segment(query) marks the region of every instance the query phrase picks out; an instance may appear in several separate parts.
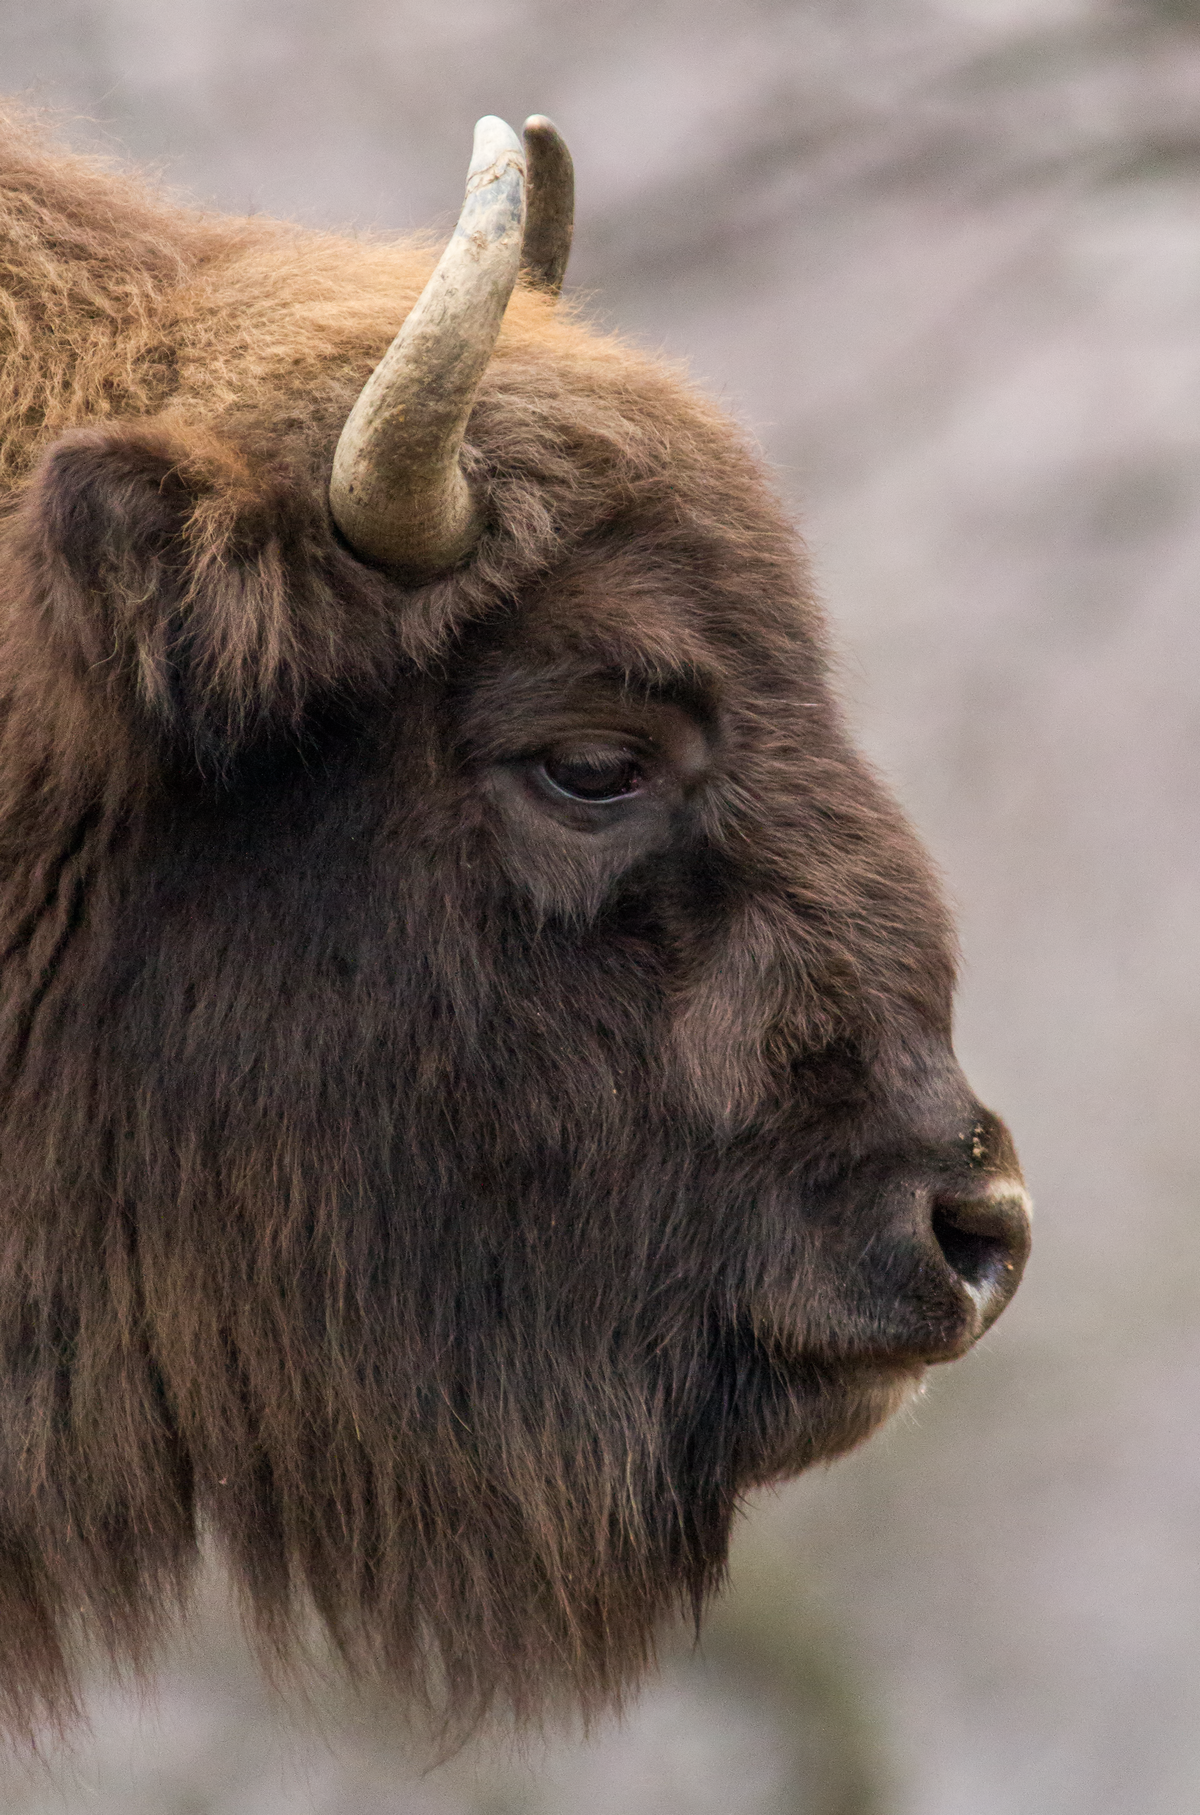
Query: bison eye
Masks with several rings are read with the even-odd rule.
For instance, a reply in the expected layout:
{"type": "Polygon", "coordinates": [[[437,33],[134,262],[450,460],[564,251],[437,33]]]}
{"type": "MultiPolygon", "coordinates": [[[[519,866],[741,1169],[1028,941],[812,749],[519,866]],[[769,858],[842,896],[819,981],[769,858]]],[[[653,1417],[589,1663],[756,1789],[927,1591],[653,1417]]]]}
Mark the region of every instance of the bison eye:
{"type": "Polygon", "coordinates": [[[555,792],[572,800],[596,804],[605,804],[630,797],[640,792],[643,786],[643,775],[640,763],[627,752],[592,750],[574,752],[545,758],[538,766],[539,777],[555,792]]]}

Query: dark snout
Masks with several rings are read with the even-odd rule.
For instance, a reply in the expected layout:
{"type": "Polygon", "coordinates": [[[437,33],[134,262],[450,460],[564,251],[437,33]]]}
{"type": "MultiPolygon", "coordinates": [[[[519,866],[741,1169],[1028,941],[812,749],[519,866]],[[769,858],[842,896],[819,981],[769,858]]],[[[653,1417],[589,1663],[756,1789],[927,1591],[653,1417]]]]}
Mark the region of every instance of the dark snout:
{"type": "Polygon", "coordinates": [[[899,1255],[907,1249],[912,1282],[896,1307],[896,1340],[918,1358],[931,1362],[953,1359],[964,1352],[1000,1315],[1018,1288],[1030,1249],[1030,1204],[1007,1129],[991,1113],[980,1110],[970,1123],[898,1180],[893,1180],[888,1193],[896,1207],[899,1255]]]}
{"type": "Polygon", "coordinates": [[[959,1358],[996,1321],[1017,1290],[1030,1250],[1030,1206],[1011,1138],[1000,1120],[976,1104],[954,1074],[940,1102],[921,1104],[894,1127],[887,1145],[853,1167],[827,1199],[822,1218],[827,1234],[825,1279],[841,1288],[831,1299],[831,1316],[811,1346],[853,1362],[904,1370],[959,1358]]]}

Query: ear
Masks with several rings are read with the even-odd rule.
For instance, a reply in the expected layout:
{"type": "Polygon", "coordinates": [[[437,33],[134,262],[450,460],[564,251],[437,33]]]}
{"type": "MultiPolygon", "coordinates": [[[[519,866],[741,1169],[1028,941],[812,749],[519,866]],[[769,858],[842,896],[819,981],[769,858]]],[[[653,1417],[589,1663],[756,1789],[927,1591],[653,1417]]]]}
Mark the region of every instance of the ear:
{"type": "Polygon", "coordinates": [[[87,686],[101,691],[207,770],[221,770],[240,752],[265,738],[298,735],[310,710],[377,689],[396,664],[396,590],[344,551],[332,529],[323,497],[313,478],[247,443],[163,419],[76,430],[50,446],[20,507],[20,560],[47,633],[87,686]]]}

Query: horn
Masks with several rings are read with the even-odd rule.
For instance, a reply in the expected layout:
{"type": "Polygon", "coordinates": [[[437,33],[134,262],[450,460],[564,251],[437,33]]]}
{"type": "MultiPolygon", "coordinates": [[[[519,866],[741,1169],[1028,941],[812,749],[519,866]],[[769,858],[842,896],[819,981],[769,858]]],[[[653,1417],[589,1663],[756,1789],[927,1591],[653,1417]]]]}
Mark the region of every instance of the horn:
{"type": "Polygon", "coordinates": [[[329,492],[331,513],[346,542],[363,558],[418,580],[452,568],[470,552],[482,529],[481,513],[461,470],[460,455],[466,424],[519,269],[525,212],[525,160],[519,140],[505,121],[487,115],[477,123],[463,207],[454,234],[414,308],[360,394],[341,433],[334,458],[329,492]]]}
{"type": "Polygon", "coordinates": [[[528,178],[527,212],[520,272],[529,282],[556,295],[560,292],[571,248],[574,206],[574,178],[572,157],[556,125],[544,115],[533,115],[525,121],[523,132],[528,178]]]}

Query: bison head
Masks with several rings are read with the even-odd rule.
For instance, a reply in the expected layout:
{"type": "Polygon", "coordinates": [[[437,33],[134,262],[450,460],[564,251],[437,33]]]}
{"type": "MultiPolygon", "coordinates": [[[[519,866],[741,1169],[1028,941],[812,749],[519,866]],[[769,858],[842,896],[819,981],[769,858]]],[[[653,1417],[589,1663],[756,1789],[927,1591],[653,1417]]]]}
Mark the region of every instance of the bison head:
{"type": "Polygon", "coordinates": [[[75,1660],[89,1637],[138,1660],[184,1592],[202,1532],[221,1546],[261,1634],[286,1651],[313,1609],[348,1662],[474,1716],[497,1694],[523,1712],[563,1687],[587,1704],[614,1693],[648,1658],[656,1621],[718,1583],[738,1494],[848,1449],[993,1321],[1015,1288],[1027,1249],[1025,1198],[1008,1133],[971,1095],[951,1051],[952,937],[929,865],[894,803],[848,742],[827,678],[822,625],[787,523],[736,430],[670,372],[583,328],[551,295],[566,252],[565,153],[536,122],[527,281],[517,287],[526,164],[514,135],[485,121],[459,232],[355,405],[384,340],[378,260],[403,290],[424,256],[160,214],[170,273],[140,252],[144,317],[120,320],[113,347],[171,335],[172,377],[156,411],[122,402],[112,354],[76,370],[76,426],[51,433],[3,517],[0,938],[0,1644],[5,1692],[19,1714],[68,1703],[75,1660]]]}

